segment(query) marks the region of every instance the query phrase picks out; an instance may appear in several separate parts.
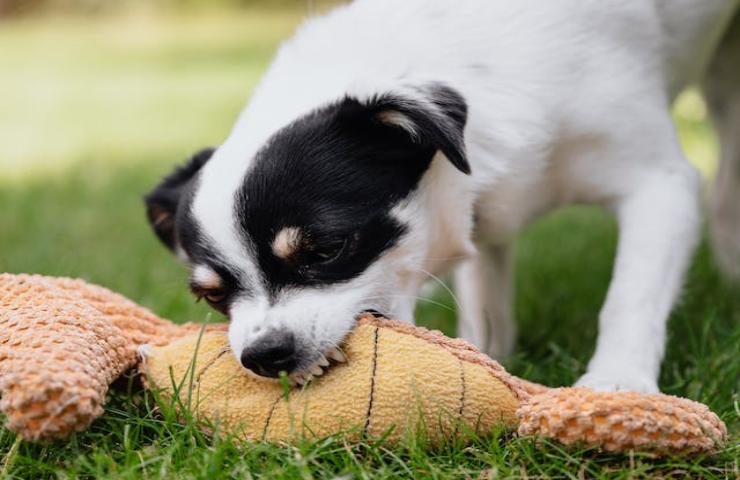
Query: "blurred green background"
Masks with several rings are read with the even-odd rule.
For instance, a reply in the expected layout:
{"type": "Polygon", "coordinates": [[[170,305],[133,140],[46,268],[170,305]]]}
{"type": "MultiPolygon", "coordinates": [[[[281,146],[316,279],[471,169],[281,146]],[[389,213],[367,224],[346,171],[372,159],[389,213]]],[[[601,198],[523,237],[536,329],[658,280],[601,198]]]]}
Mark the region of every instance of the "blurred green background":
{"type": "MultiPolygon", "coordinates": [[[[203,305],[196,305],[186,289],[186,270],[156,240],[145,219],[142,196],[167,172],[199,148],[222,142],[279,44],[305,16],[329,8],[331,1],[222,1],[177,0],[143,1],[65,0],[30,1],[0,0],[0,270],[80,277],[110,287],[176,321],[220,319],[203,305]]],[[[616,228],[610,216],[595,208],[571,207],[549,215],[525,229],[518,242],[515,307],[522,333],[517,354],[505,363],[514,373],[552,385],[568,385],[582,373],[593,348],[598,310],[607,290],[616,243],[616,228]]],[[[665,391],[709,402],[737,432],[738,418],[735,411],[740,373],[740,291],[718,276],[705,240],[696,256],[681,303],[670,321],[668,350],[660,385],[665,391]]],[[[687,154],[709,182],[716,169],[717,148],[701,96],[693,89],[680,96],[674,116],[687,154]]],[[[454,299],[439,288],[432,303],[420,303],[418,322],[454,334],[454,299]]],[[[37,450],[29,449],[23,455],[29,472],[46,472],[37,450]]],[[[115,457],[116,441],[104,440],[106,455],[115,457]]],[[[717,465],[728,465],[736,450],[726,452],[717,465]]],[[[518,451],[501,450],[501,463],[518,451]]],[[[4,433],[0,432],[2,451],[10,447],[4,433]]],[[[138,443],[130,450],[141,456],[138,443]]]]}
{"type": "Polygon", "coordinates": [[[231,2],[245,5],[215,7],[204,2],[163,2],[157,5],[127,1],[125,7],[107,2],[48,2],[33,8],[25,1],[0,23],[0,270],[79,276],[108,285],[173,316],[202,317],[207,309],[194,307],[186,295],[182,268],[156,243],[144,219],[141,196],[176,163],[183,161],[197,149],[222,141],[281,39],[287,37],[301,17],[325,7],[328,2],[231,2]],[[60,9],[70,3],[74,8],[60,9]]]}

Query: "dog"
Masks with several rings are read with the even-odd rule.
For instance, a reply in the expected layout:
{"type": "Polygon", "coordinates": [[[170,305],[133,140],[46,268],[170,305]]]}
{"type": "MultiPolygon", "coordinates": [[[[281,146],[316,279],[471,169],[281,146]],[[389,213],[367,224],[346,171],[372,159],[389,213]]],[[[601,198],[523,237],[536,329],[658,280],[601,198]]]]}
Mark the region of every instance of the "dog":
{"type": "Polygon", "coordinates": [[[736,274],[740,264],[740,20],[737,0],[524,0],[513,2],[498,0],[359,0],[305,22],[281,48],[227,138],[218,148],[203,150],[167,177],[146,197],[148,217],[160,240],[191,266],[191,291],[230,318],[229,340],[235,356],[252,372],[270,379],[285,371],[293,382],[301,385],[344,356],[338,346],[353,326],[357,313],[369,310],[411,321],[419,288],[431,277],[452,269],[459,299],[459,335],[496,358],[511,353],[515,339],[511,294],[512,243],[521,227],[549,210],[572,203],[595,204],[614,212],[619,226],[619,242],[611,285],[600,315],[596,350],[578,384],[600,390],[655,391],[666,338],[666,323],[698,239],[700,178],[682,152],[670,114],[671,101],[689,84],[703,82],[722,148],[722,164],[712,206],[715,251],[723,269],[736,274]]]}

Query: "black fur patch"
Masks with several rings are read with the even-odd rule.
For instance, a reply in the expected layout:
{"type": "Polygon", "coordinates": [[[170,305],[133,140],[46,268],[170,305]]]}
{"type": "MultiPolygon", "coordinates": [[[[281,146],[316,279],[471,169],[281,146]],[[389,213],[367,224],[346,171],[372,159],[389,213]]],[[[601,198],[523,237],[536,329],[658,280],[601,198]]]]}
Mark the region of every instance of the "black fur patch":
{"type": "MultiPolygon", "coordinates": [[[[458,93],[444,85],[432,84],[419,89],[423,102],[392,94],[380,95],[364,103],[350,97],[303,117],[276,133],[258,153],[237,194],[234,214],[241,228],[245,248],[256,253],[262,277],[273,300],[283,288],[294,286],[321,286],[350,280],[363,272],[385,251],[397,243],[408,228],[390,216],[391,209],[415,190],[438,149],[463,173],[471,172],[465,154],[463,134],[467,113],[466,103],[458,93]],[[285,227],[298,227],[301,232],[301,248],[288,258],[280,258],[271,250],[275,235],[285,227]],[[388,111],[399,112],[413,124],[413,133],[398,125],[384,123],[378,115],[388,111]]],[[[189,163],[167,176],[146,198],[148,217],[158,237],[169,249],[182,248],[192,264],[208,265],[220,275],[229,294],[222,304],[213,306],[227,314],[236,292],[249,294],[252,290],[238,274],[239,265],[231,265],[208,245],[191,213],[194,179],[213,153],[214,149],[206,149],[193,156],[189,163]]]]}
{"type": "Polygon", "coordinates": [[[175,218],[181,201],[197,173],[211,157],[215,150],[211,148],[205,148],[194,154],[186,164],[178,167],[158,184],[144,199],[147,207],[147,216],[152,227],[158,237],[170,250],[174,250],[177,243],[175,223],[175,218]]]}
{"type": "Polygon", "coordinates": [[[458,92],[442,84],[432,84],[420,89],[424,97],[428,98],[434,108],[429,108],[426,104],[389,94],[377,97],[368,107],[379,112],[390,110],[399,112],[407,116],[415,125],[419,135],[419,142],[434,145],[437,149],[442,151],[451,163],[463,173],[470,174],[471,170],[465,154],[464,135],[464,129],[467,119],[467,105],[458,92]]]}
{"type": "Polygon", "coordinates": [[[415,189],[437,150],[441,150],[461,171],[470,172],[464,152],[463,133],[466,117],[465,103],[457,93],[445,87],[434,85],[428,91],[432,104],[419,103],[392,95],[379,96],[367,103],[348,98],[301,118],[275,134],[256,156],[238,193],[234,214],[239,220],[246,248],[256,249],[257,259],[272,298],[285,286],[320,286],[349,280],[359,275],[385,251],[397,243],[407,228],[390,216],[391,209],[415,189]],[[271,249],[276,233],[287,227],[298,227],[306,240],[304,248],[290,259],[278,258],[271,249]],[[416,134],[379,122],[377,115],[385,111],[398,111],[413,121],[416,134]]]}

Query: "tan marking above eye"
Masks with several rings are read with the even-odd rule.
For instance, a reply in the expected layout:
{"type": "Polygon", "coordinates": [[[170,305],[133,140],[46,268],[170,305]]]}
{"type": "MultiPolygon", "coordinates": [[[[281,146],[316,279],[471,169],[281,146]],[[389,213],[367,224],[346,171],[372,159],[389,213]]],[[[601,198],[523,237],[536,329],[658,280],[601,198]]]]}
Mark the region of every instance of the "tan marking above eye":
{"type": "Polygon", "coordinates": [[[191,279],[192,283],[203,289],[217,289],[223,286],[222,278],[217,273],[207,266],[201,265],[197,265],[192,269],[191,279]]]}
{"type": "Polygon", "coordinates": [[[294,255],[300,248],[302,236],[300,229],[296,227],[287,227],[280,230],[275,237],[272,243],[272,251],[278,258],[287,259],[294,255]]]}

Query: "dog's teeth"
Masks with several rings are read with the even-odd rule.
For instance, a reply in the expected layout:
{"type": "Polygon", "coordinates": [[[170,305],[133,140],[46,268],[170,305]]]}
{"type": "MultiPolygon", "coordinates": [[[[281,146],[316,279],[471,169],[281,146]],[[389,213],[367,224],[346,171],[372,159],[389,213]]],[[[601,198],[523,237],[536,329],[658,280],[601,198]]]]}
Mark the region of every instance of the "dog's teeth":
{"type": "Polygon", "coordinates": [[[327,354],[330,358],[338,362],[342,363],[347,361],[346,355],[343,352],[337,348],[332,348],[327,354]]]}
{"type": "Polygon", "coordinates": [[[321,367],[328,367],[330,364],[326,357],[322,355],[318,361],[317,364],[318,365],[321,367]]]}
{"type": "Polygon", "coordinates": [[[301,374],[291,374],[289,377],[289,381],[292,386],[296,386],[300,385],[303,379],[303,375],[301,374]]]}
{"type": "Polygon", "coordinates": [[[290,379],[292,384],[299,387],[304,385],[310,381],[313,377],[312,373],[311,371],[307,371],[291,376],[290,379]]]}

